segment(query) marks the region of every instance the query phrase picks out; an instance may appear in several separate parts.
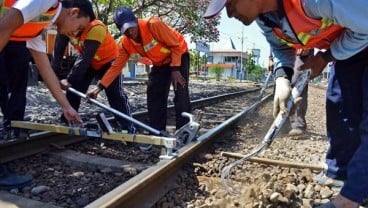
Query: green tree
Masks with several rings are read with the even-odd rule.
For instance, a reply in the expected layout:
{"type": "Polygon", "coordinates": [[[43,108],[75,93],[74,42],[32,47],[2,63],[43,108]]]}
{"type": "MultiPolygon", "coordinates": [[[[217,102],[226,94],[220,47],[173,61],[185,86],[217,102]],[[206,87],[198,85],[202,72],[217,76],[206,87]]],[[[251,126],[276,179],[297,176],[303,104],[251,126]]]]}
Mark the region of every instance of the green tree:
{"type": "Polygon", "coordinates": [[[247,75],[247,79],[253,78],[251,79],[255,80],[259,79],[263,76],[266,69],[263,68],[257,64],[256,64],[254,60],[255,57],[252,52],[246,60],[245,63],[245,67],[247,75]]]}
{"type": "Polygon", "coordinates": [[[189,0],[185,1],[179,0],[173,0],[169,1],[165,0],[147,0],[143,1],[133,0],[92,0],[96,13],[100,20],[110,27],[111,31],[116,35],[120,32],[113,26],[112,16],[116,8],[120,6],[130,6],[138,18],[142,18],[154,16],[157,16],[161,18],[169,25],[176,29],[181,33],[190,35],[193,41],[214,42],[219,40],[219,32],[217,27],[220,23],[220,16],[207,20],[201,17],[210,1],[208,0],[189,0]]]}
{"type": "Polygon", "coordinates": [[[193,71],[197,71],[203,69],[204,65],[206,62],[206,57],[205,55],[201,55],[197,50],[191,49],[189,50],[190,58],[190,70],[193,71]]]}
{"type": "Polygon", "coordinates": [[[223,73],[223,67],[222,67],[219,65],[215,65],[211,67],[210,70],[211,73],[215,74],[216,80],[219,81],[220,81],[223,73]]]}

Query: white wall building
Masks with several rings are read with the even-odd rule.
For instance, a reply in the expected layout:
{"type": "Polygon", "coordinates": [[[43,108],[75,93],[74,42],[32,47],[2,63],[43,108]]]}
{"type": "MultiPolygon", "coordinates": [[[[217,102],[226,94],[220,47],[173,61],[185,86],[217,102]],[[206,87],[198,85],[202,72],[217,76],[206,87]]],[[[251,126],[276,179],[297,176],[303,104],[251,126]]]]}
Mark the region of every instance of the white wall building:
{"type": "MultiPolygon", "coordinates": [[[[249,57],[251,53],[255,50],[256,53],[252,53],[259,57],[255,57],[255,60],[259,61],[260,49],[254,49],[248,52],[241,51],[236,49],[231,38],[225,40],[221,40],[218,42],[210,44],[210,50],[207,55],[207,62],[206,67],[210,68],[216,65],[221,66],[224,70],[222,78],[226,78],[231,77],[238,79],[245,79],[245,71],[244,67],[241,67],[249,57]]],[[[210,74],[210,69],[209,72],[210,74]]]]}

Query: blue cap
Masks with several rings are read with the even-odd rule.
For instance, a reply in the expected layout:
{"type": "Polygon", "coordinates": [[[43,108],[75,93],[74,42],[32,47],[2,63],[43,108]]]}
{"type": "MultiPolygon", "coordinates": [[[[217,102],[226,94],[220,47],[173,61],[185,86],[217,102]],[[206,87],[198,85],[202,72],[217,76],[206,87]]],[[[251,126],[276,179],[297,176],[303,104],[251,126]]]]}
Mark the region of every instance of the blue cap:
{"type": "Polygon", "coordinates": [[[114,22],[120,31],[122,35],[128,28],[135,27],[137,26],[137,19],[135,15],[131,9],[127,7],[120,7],[116,9],[113,18],[114,22]]]}

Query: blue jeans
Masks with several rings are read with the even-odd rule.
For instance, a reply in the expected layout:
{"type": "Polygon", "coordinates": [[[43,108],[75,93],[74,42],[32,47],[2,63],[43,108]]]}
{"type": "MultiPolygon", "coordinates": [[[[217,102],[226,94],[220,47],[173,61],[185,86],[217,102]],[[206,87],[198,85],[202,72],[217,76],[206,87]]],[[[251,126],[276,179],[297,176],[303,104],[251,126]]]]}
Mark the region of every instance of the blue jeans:
{"type": "Polygon", "coordinates": [[[327,176],[337,179],[346,181],[341,191],[342,195],[354,201],[359,203],[368,198],[368,49],[364,51],[346,60],[341,61],[337,61],[331,69],[327,92],[327,101],[326,105],[327,117],[327,134],[330,144],[326,157],[328,167],[327,176]]]}

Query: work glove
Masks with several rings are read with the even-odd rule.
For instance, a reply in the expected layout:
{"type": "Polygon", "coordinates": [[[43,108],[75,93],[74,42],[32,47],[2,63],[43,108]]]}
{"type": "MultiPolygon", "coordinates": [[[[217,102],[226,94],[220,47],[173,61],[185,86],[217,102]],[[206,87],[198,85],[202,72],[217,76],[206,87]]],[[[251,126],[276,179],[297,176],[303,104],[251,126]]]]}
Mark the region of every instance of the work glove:
{"type": "Polygon", "coordinates": [[[273,116],[276,117],[280,111],[284,114],[287,110],[287,102],[289,97],[291,93],[291,89],[290,82],[287,78],[283,77],[278,77],[276,80],[276,84],[274,97],[273,108],[273,116]]]}

